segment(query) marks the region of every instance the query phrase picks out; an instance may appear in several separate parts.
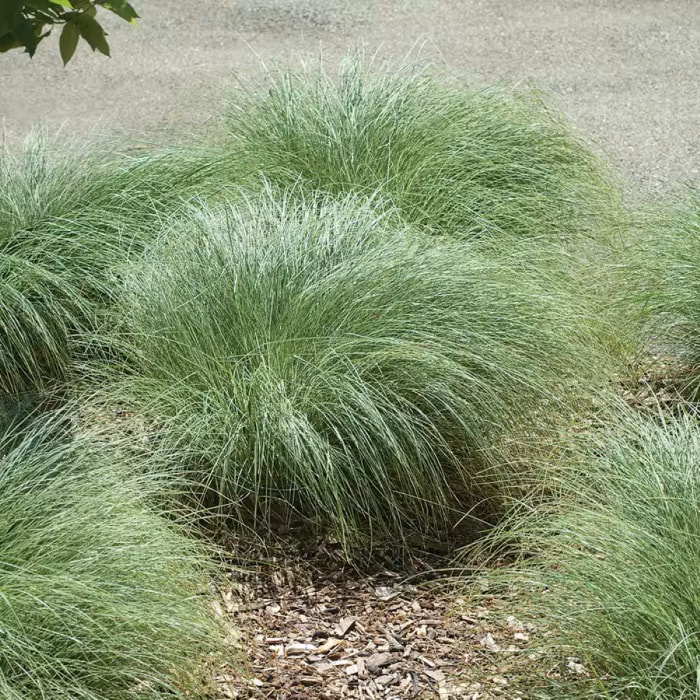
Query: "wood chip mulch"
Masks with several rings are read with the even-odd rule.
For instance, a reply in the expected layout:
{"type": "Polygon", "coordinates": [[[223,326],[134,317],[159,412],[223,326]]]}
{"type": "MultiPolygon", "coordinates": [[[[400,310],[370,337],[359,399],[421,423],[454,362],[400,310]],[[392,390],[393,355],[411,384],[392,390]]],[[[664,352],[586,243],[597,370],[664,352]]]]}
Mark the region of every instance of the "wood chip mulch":
{"type": "MultiPolygon", "coordinates": [[[[230,584],[219,591],[218,612],[239,630],[238,645],[245,659],[243,667],[220,673],[217,679],[220,699],[251,698],[330,700],[345,698],[372,700],[466,698],[470,700],[508,699],[542,697],[522,692],[522,671],[531,678],[543,669],[540,655],[528,649],[531,637],[538,631],[532,623],[523,624],[497,607],[501,604],[470,606],[459,596],[459,588],[435,582],[434,561],[413,563],[410,575],[385,568],[364,575],[341,563],[333,552],[321,547],[312,558],[300,554],[272,556],[262,563],[250,563],[230,575],[230,584]]],[[[527,680],[531,687],[540,683],[527,680]]]]}

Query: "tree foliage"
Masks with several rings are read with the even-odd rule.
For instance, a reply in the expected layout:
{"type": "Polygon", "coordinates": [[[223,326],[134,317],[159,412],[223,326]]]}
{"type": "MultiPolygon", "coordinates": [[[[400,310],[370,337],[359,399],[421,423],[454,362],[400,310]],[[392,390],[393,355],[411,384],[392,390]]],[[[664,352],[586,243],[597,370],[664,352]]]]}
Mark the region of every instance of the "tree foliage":
{"type": "Polygon", "coordinates": [[[24,48],[25,52],[33,57],[39,43],[51,33],[54,27],[61,25],[59,45],[62,60],[66,65],[73,56],[81,38],[86,41],[91,48],[107,56],[110,52],[105,30],[97,18],[97,7],[109,10],[129,23],[134,23],[138,16],[132,5],[126,0],[4,0],[0,5],[0,53],[16,48],[24,48]]]}

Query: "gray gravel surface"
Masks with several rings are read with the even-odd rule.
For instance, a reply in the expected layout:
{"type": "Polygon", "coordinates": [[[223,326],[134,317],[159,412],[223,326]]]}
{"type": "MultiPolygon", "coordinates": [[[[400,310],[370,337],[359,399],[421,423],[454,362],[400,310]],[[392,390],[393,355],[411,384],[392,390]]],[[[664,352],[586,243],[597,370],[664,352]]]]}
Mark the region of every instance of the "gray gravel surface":
{"type": "Polygon", "coordinates": [[[440,62],[447,71],[480,81],[529,80],[548,93],[584,134],[609,155],[627,181],[639,192],[652,194],[669,190],[680,182],[700,179],[700,0],[205,0],[189,3],[173,0],[132,0],[142,16],[139,29],[108,18],[113,59],[107,59],[81,46],[75,60],[64,70],[61,65],[55,36],[46,41],[33,61],[16,52],[0,55],[0,113],[7,141],[17,141],[38,121],[77,134],[96,128],[110,132],[195,131],[220,114],[227,92],[238,78],[255,77],[263,63],[291,61],[322,56],[332,66],[347,49],[358,47],[397,60],[412,51],[423,58],[440,62]]]}

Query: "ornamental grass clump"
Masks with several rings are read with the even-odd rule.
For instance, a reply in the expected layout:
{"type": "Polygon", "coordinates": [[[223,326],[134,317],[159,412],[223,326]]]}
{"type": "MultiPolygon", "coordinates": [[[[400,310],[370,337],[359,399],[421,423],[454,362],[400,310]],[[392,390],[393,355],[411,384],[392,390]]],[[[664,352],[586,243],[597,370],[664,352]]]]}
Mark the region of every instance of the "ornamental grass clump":
{"type": "Polygon", "coordinates": [[[566,394],[585,392],[602,375],[584,299],[572,295],[570,279],[556,271],[542,249],[512,247],[499,258],[481,255],[472,243],[430,238],[396,226],[370,206],[356,201],[286,196],[272,191],[229,208],[196,211],[165,232],[162,241],[125,277],[123,297],[117,308],[127,375],[107,389],[107,397],[148,416],[157,443],[177,452],[202,494],[213,495],[235,516],[266,525],[280,512],[300,514],[330,529],[349,544],[362,532],[390,538],[443,526],[458,505],[456,493],[473,492],[477,466],[492,462],[501,439],[536,411],[544,422],[549,411],[560,410],[566,394]]]}
{"type": "Polygon", "coordinates": [[[236,167],[254,181],[260,173],[280,186],[301,186],[305,192],[316,190],[335,195],[353,193],[370,197],[381,191],[384,201],[397,209],[406,221],[428,230],[464,238],[507,234],[526,237],[551,236],[565,239],[583,234],[596,235],[611,224],[617,196],[601,163],[558,114],[545,106],[539,93],[527,87],[479,86],[441,78],[414,66],[386,68],[354,58],[345,59],[335,76],[315,67],[269,73],[261,86],[238,90],[227,117],[236,167]]]}
{"type": "Polygon", "coordinates": [[[203,657],[220,639],[220,630],[210,614],[206,593],[210,566],[207,554],[174,523],[158,513],[150,499],[158,499],[161,489],[154,477],[135,476],[123,450],[106,449],[101,439],[84,435],[71,439],[66,433],[65,417],[37,423],[20,437],[7,435],[0,439],[0,696],[7,700],[137,700],[180,697],[202,697],[203,657]]]}
{"type": "Polygon", "coordinates": [[[686,396],[696,400],[700,389],[700,188],[688,188],[685,192],[656,211],[643,222],[647,234],[639,233],[640,241],[633,251],[632,263],[628,266],[635,280],[633,299],[642,310],[641,314],[648,322],[648,334],[658,353],[675,358],[675,378],[686,396]]]}
{"type": "Polygon", "coordinates": [[[182,150],[171,153],[145,152],[128,156],[94,145],[61,144],[39,132],[30,136],[18,154],[0,148],[0,393],[43,391],[71,376],[76,359],[92,344],[97,317],[110,295],[116,270],[154,234],[162,217],[177,209],[183,198],[209,192],[204,186],[215,163],[203,155],[182,150]]]}
{"type": "Polygon", "coordinates": [[[559,655],[578,656],[597,682],[576,684],[559,690],[557,697],[600,697],[630,700],[688,699],[700,696],[700,632],[698,627],[700,601],[700,429],[695,418],[641,417],[625,410],[622,416],[612,417],[608,428],[580,441],[571,458],[549,471],[549,500],[518,508],[493,537],[503,546],[522,555],[514,566],[491,577],[520,593],[523,609],[540,618],[542,627],[549,631],[548,643],[559,655]],[[528,596],[533,586],[538,593],[528,596]]]}

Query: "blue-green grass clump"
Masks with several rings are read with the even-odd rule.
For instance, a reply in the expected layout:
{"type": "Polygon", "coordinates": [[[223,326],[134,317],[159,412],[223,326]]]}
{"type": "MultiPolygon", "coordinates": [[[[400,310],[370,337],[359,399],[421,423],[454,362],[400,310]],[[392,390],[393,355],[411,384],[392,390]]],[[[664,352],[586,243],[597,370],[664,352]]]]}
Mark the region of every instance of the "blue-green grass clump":
{"type": "Polygon", "coordinates": [[[581,394],[600,378],[602,360],[595,343],[585,300],[572,293],[573,282],[557,270],[545,250],[513,245],[499,258],[481,255],[474,244],[415,234],[352,198],[339,201],[271,192],[228,208],[198,210],[165,231],[161,242],[125,277],[122,302],[117,306],[126,375],[111,384],[106,396],[144,413],[157,433],[157,443],[180,452],[193,480],[237,515],[267,524],[280,509],[300,514],[334,530],[346,543],[369,531],[379,537],[403,537],[407,532],[442,527],[457,505],[456,492],[473,491],[477,464],[493,463],[503,436],[516,432],[525,417],[560,411],[568,393],[581,394]]]}
{"type": "Polygon", "coordinates": [[[549,470],[547,487],[551,497],[540,503],[521,505],[492,536],[496,542],[521,555],[512,567],[491,576],[520,594],[524,610],[539,616],[553,651],[570,656],[578,656],[597,681],[576,683],[560,689],[557,697],[599,697],[632,700],[688,699],[700,696],[700,633],[697,625],[700,612],[700,468],[700,429],[695,418],[648,418],[626,411],[610,418],[608,428],[580,440],[567,460],[549,470]],[[533,588],[539,592],[532,597],[527,593],[533,588]]]}
{"type": "Polygon", "coordinates": [[[700,189],[689,187],[683,194],[666,203],[642,222],[647,232],[639,234],[639,241],[633,250],[629,270],[634,277],[631,295],[647,324],[647,337],[658,352],[675,360],[673,378],[688,398],[697,399],[700,388],[700,189]]]}
{"type": "Polygon", "coordinates": [[[206,594],[210,571],[209,556],[174,523],[158,513],[151,499],[159,499],[161,487],[153,477],[136,476],[123,450],[108,448],[95,436],[68,437],[65,418],[38,422],[21,435],[6,435],[0,439],[0,695],[7,700],[137,700],[182,697],[204,697],[203,656],[221,640],[220,630],[212,618],[206,594]]]}
{"type": "Polygon", "coordinates": [[[0,149],[0,393],[43,392],[70,378],[85,354],[95,350],[94,330],[103,307],[109,300],[117,271],[156,233],[162,218],[169,216],[187,199],[215,191],[213,173],[217,162],[204,154],[179,148],[171,152],[144,150],[125,155],[105,144],[60,143],[41,132],[33,133],[18,152],[0,149]]]}
{"type": "Polygon", "coordinates": [[[538,92],[527,87],[481,86],[445,79],[411,65],[393,68],[364,63],[359,57],[346,58],[335,76],[316,66],[268,73],[261,86],[241,89],[233,97],[228,119],[233,158],[238,169],[254,182],[261,173],[281,187],[298,186],[307,192],[316,190],[337,196],[352,193],[370,197],[381,192],[382,200],[398,210],[405,221],[430,231],[465,238],[506,234],[525,237],[551,236],[566,240],[574,236],[597,236],[613,224],[618,199],[606,169],[558,113],[547,107],[538,92]]]}

